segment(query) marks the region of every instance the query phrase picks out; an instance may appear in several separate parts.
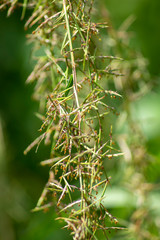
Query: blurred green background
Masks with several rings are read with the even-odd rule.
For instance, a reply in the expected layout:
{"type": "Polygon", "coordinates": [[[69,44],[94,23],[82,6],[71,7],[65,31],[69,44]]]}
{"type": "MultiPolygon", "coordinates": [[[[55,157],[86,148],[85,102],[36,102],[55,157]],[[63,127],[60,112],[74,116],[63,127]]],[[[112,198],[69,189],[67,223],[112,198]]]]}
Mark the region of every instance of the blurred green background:
{"type": "MultiPolygon", "coordinates": [[[[32,70],[34,63],[30,58],[31,50],[31,46],[26,44],[24,27],[25,20],[20,22],[21,10],[16,10],[8,19],[6,16],[6,11],[0,12],[0,239],[7,240],[52,240],[71,239],[67,231],[61,229],[61,224],[54,220],[55,216],[54,211],[47,212],[31,213],[30,210],[34,208],[48,177],[48,169],[40,167],[39,162],[49,157],[48,148],[41,145],[37,154],[33,150],[26,156],[22,155],[24,150],[34,139],[38,134],[37,130],[39,129],[41,122],[35,117],[34,113],[38,111],[38,104],[32,99],[33,85],[25,85],[25,81],[27,77],[32,70]]],[[[160,85],[159,81],[160,71],[160,13],[159,15],[160,4],[160,0],[120,0],[103,0],[109,11],[113,26],[117,29],[128,16],[133,15],[137,18],[130,28],[134,33],[134,47],[140,50],[149,63],[148,67],[153,85],[152,90],[146,96],[136,103],[135,110],[135,114],[142,125],[142,129],[146,139],[146,146],[148,153],[152,154],[155,160],[151,162],[147,170],[148,180],[153,183],[159,183],[160,177],[160,96],[160,85]]],[[[125,217],[126,213],[121,214],[120,212],[125,210],[119,208],[114,211],[116,216],[121,215],[125,217]]],[[[157,206],[157,197],[153,203],[157,206]]],[[[112,203],[110,207],[115,207],[111,199],[112,203]]],[[[111,177],[114,179],[113,172],[111,177]]]]}

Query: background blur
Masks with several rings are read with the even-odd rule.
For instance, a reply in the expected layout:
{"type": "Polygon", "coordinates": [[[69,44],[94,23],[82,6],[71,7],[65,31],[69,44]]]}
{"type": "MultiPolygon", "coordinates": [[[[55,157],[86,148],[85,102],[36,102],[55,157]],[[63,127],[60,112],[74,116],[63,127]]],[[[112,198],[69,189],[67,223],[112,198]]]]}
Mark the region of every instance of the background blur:
{"type": "MultiPolygon", "coordinates": [[[[25,85],[25,80],[33,68],[34,62],[30,60],[31,46],[26,44],[24,27],[25,20],[20,22],[21,10],[17,10],[7,19],[5,11],[0,12],[0,239],[7,240],[52,240],[71,239],[68,233],[64,229],[62,232],[60,223],[54,220],[56,215],[53,211],[47,212],[31,213],[30,209],[34,208],[48,177],[48,173],[47,169],[39,165],[40,161],[49,158],[47,149],[42,143],[37,154],[33,150],[26,156],[22,155],[24,150],[38,135],[38,130],[41,123],[37,118],[34,113],[38,111],[38,104],[32,99],[33,85],[25,85]]],[[[160,73],[160,13],[159,15],[160,4],[159,0],[149,1],[151,0],[103,0],[109,12],[113,27],[117,30],[124,20],[130,15],[134,15],[135,20],[129,29],[134,33],[133,47],[142,52],[148,63],[148,68],[152,89],[146,96],[142,98],[136,103],[135,114],[140,122],[145,139],[146,148],[148,153],[152,155],[154,160],[151,161],[147,168],[147,179],[149,182],[159,184],[160,176],[160,73]]],[[[110,207],[116,216],[120,216],[125,219],[130,209],[125,209],[131,199],[127,197],[122,196],[122,202],[118,206],[110,199],[110,207]],[[125,202],[127,198],[128,202],[125,202]]],[[[160,191],[158,190],[150,196],[153,209],[160,214],[159,202],[160,196],[160,191]]],[[[120,198],[121,192],[119,193],[112,191],[112,196],[120,198]]],[[[112,170],[111,174],[113,179],[118,169],[112,170]]],[[[121,167],[118,174],[121,175],[121,167]]],[[[160,220],[155,224],[160,224],[160,220]]]]}

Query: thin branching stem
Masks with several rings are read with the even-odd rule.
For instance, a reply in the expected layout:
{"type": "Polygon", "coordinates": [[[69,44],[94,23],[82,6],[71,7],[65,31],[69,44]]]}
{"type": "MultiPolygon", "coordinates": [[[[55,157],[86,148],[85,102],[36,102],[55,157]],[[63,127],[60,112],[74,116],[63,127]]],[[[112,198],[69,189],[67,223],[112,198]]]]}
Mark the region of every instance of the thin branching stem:
{"type": "MultiPolygon", "coordinates": [[[[96,42],[100,37],[101,28],[106,28],[106,23],[101,24],[92,22],[91,17],[94,1],[90,0],[86,1],[82,0],[76,1],[65,0],[57,1],[52,1],[52,5],[47,1],[24,0],[22,18],[23,18],[28,7],[32,2],[33,14],[25,24],[25,28],[30,27],[35,27],[35,30],[28,37],[30,41],[34,43],[34,52],[41,48],[43,54],[37,58],[37,63],[27,80],[27,83],[35,82],[35,89],[34,96],[40,103],[42,114],[37,114],[43,122],[39,130],[42,134],[25,150],[25,154],[35,146],[39,147],[40,143],[44,140],[45,144],[51,144],[51,158],[44,161],[40,164],[49,166],[49,178],[35,209],[35,211],[40,210],[53,205],[59,210],[59,214],[64,213],[65,217],[61,215],[58,219],[64,220],[67,228],[71,231],[74,240],[84,240],[97,239],[97,232],[99,229],[106,230],[106,222],[113,219],[111,214],[106,215],[106,210],[99,211],[102,205],[110,178],[107,177],[102,162],[110,157],[118,156],[117,151],[109,143],[109,136],[103,135],[103,118],[110,113],[116,113],[116,109],[108,104],[108,97],[116,96],[121,97],[118,93],[106,89],[101,82],[101,78],[107,78],[107,75],[118,76],[121,74],[110,68],[110,62],[115,59],[120,60],[113,56],[102,55],[96,42]]],[[[10,7],[8,11],[9,15],[17,1],[10,1],[10,7]]]]}

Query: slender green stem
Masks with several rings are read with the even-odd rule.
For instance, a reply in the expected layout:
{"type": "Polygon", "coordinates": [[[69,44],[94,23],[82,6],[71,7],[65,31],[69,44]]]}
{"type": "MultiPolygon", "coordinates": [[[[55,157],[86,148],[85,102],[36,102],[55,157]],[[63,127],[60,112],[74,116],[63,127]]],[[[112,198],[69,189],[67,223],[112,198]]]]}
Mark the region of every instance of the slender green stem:
{"type": "Polygon", "coordinates": [[[73,83],[73,87],[76,103],[76,104],[79,109],[79,103],[77,91],[77,80],[76,67],[75,63],[73,50],[72,39],[71,31],[70,27],[69,20],[67,12],[66,4],[66,0],[63,0],[63,4],[65,16],[67,31],[69,40],[70,50],[71,59],[72,65],[73,83]]]}

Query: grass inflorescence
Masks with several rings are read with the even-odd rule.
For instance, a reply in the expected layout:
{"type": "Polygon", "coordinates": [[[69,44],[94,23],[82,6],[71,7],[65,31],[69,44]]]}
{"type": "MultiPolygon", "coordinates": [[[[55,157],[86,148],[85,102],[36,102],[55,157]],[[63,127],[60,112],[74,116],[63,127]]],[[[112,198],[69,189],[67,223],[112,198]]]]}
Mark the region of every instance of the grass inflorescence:
{"type": "MultiPolygon", "coordinates": [[[[107,226],[106,218],[110,219],[113,224],[117,224],[117,219],[113,217],[103,205],[103,201],[108,184],[109,186],[110,179],[105,171],[103,164],[104,160],[121,155],[114,147],[112,143],[112,128],[108,137],[103,135],[103,126],[102,121],[105,116],[112,112],[118,114],[115,108],[107,104],[108,97],[111,98],[121,97],[118,93],[105,88],[104,80],[109,76],[120,76],[121,74],[116,70],[110,67],[111,61],[117,59],[118,61],[122,60],[113,56],[102,55],[103,49],[99,49],[100,33],[101,29],[108,27],[106,23],[94,23],[92,20],[93,0],[83,1],[85,0],[74,1],[70,0],[56,1],[44,1],[26,1],[22,4],[15,1],[3,1],[2,6],[9,5],[8,16],[16,6],[23,6],[22,17],[23,19],[27,6],[33,10],[32,14],[25,24],[25,29],[34,27],[32,33],[27,36],[30,42],[34,42],[34,51],[36,56],[37,62],[32,72],[27,80],[28,83],[35,82],[35,89],[34,96],[40,103],[40,111],[42,113],[45,105],[46,114],[41,113],[37,114],[43,122],[39,130],[41,134],[24,152],[26,154],[35,146],[39,147],[39,145],[43,140],[47,144],[51,144],[51,158],[41,162],[42,166],[47,165],[50,167],[48,181],[36,206],[34,211],[45,209],[53,205],[57,207],[59,211],[58,219],[65,220],[67,228],[71,230],[74,240],[87,239],[97,239],[97,231],[102,229],[107,239],[107,231],[111,229],[122,229],[117,226],[107,226]]],[[[107,126],[109,130],[111,126],[107,126]]]]}

